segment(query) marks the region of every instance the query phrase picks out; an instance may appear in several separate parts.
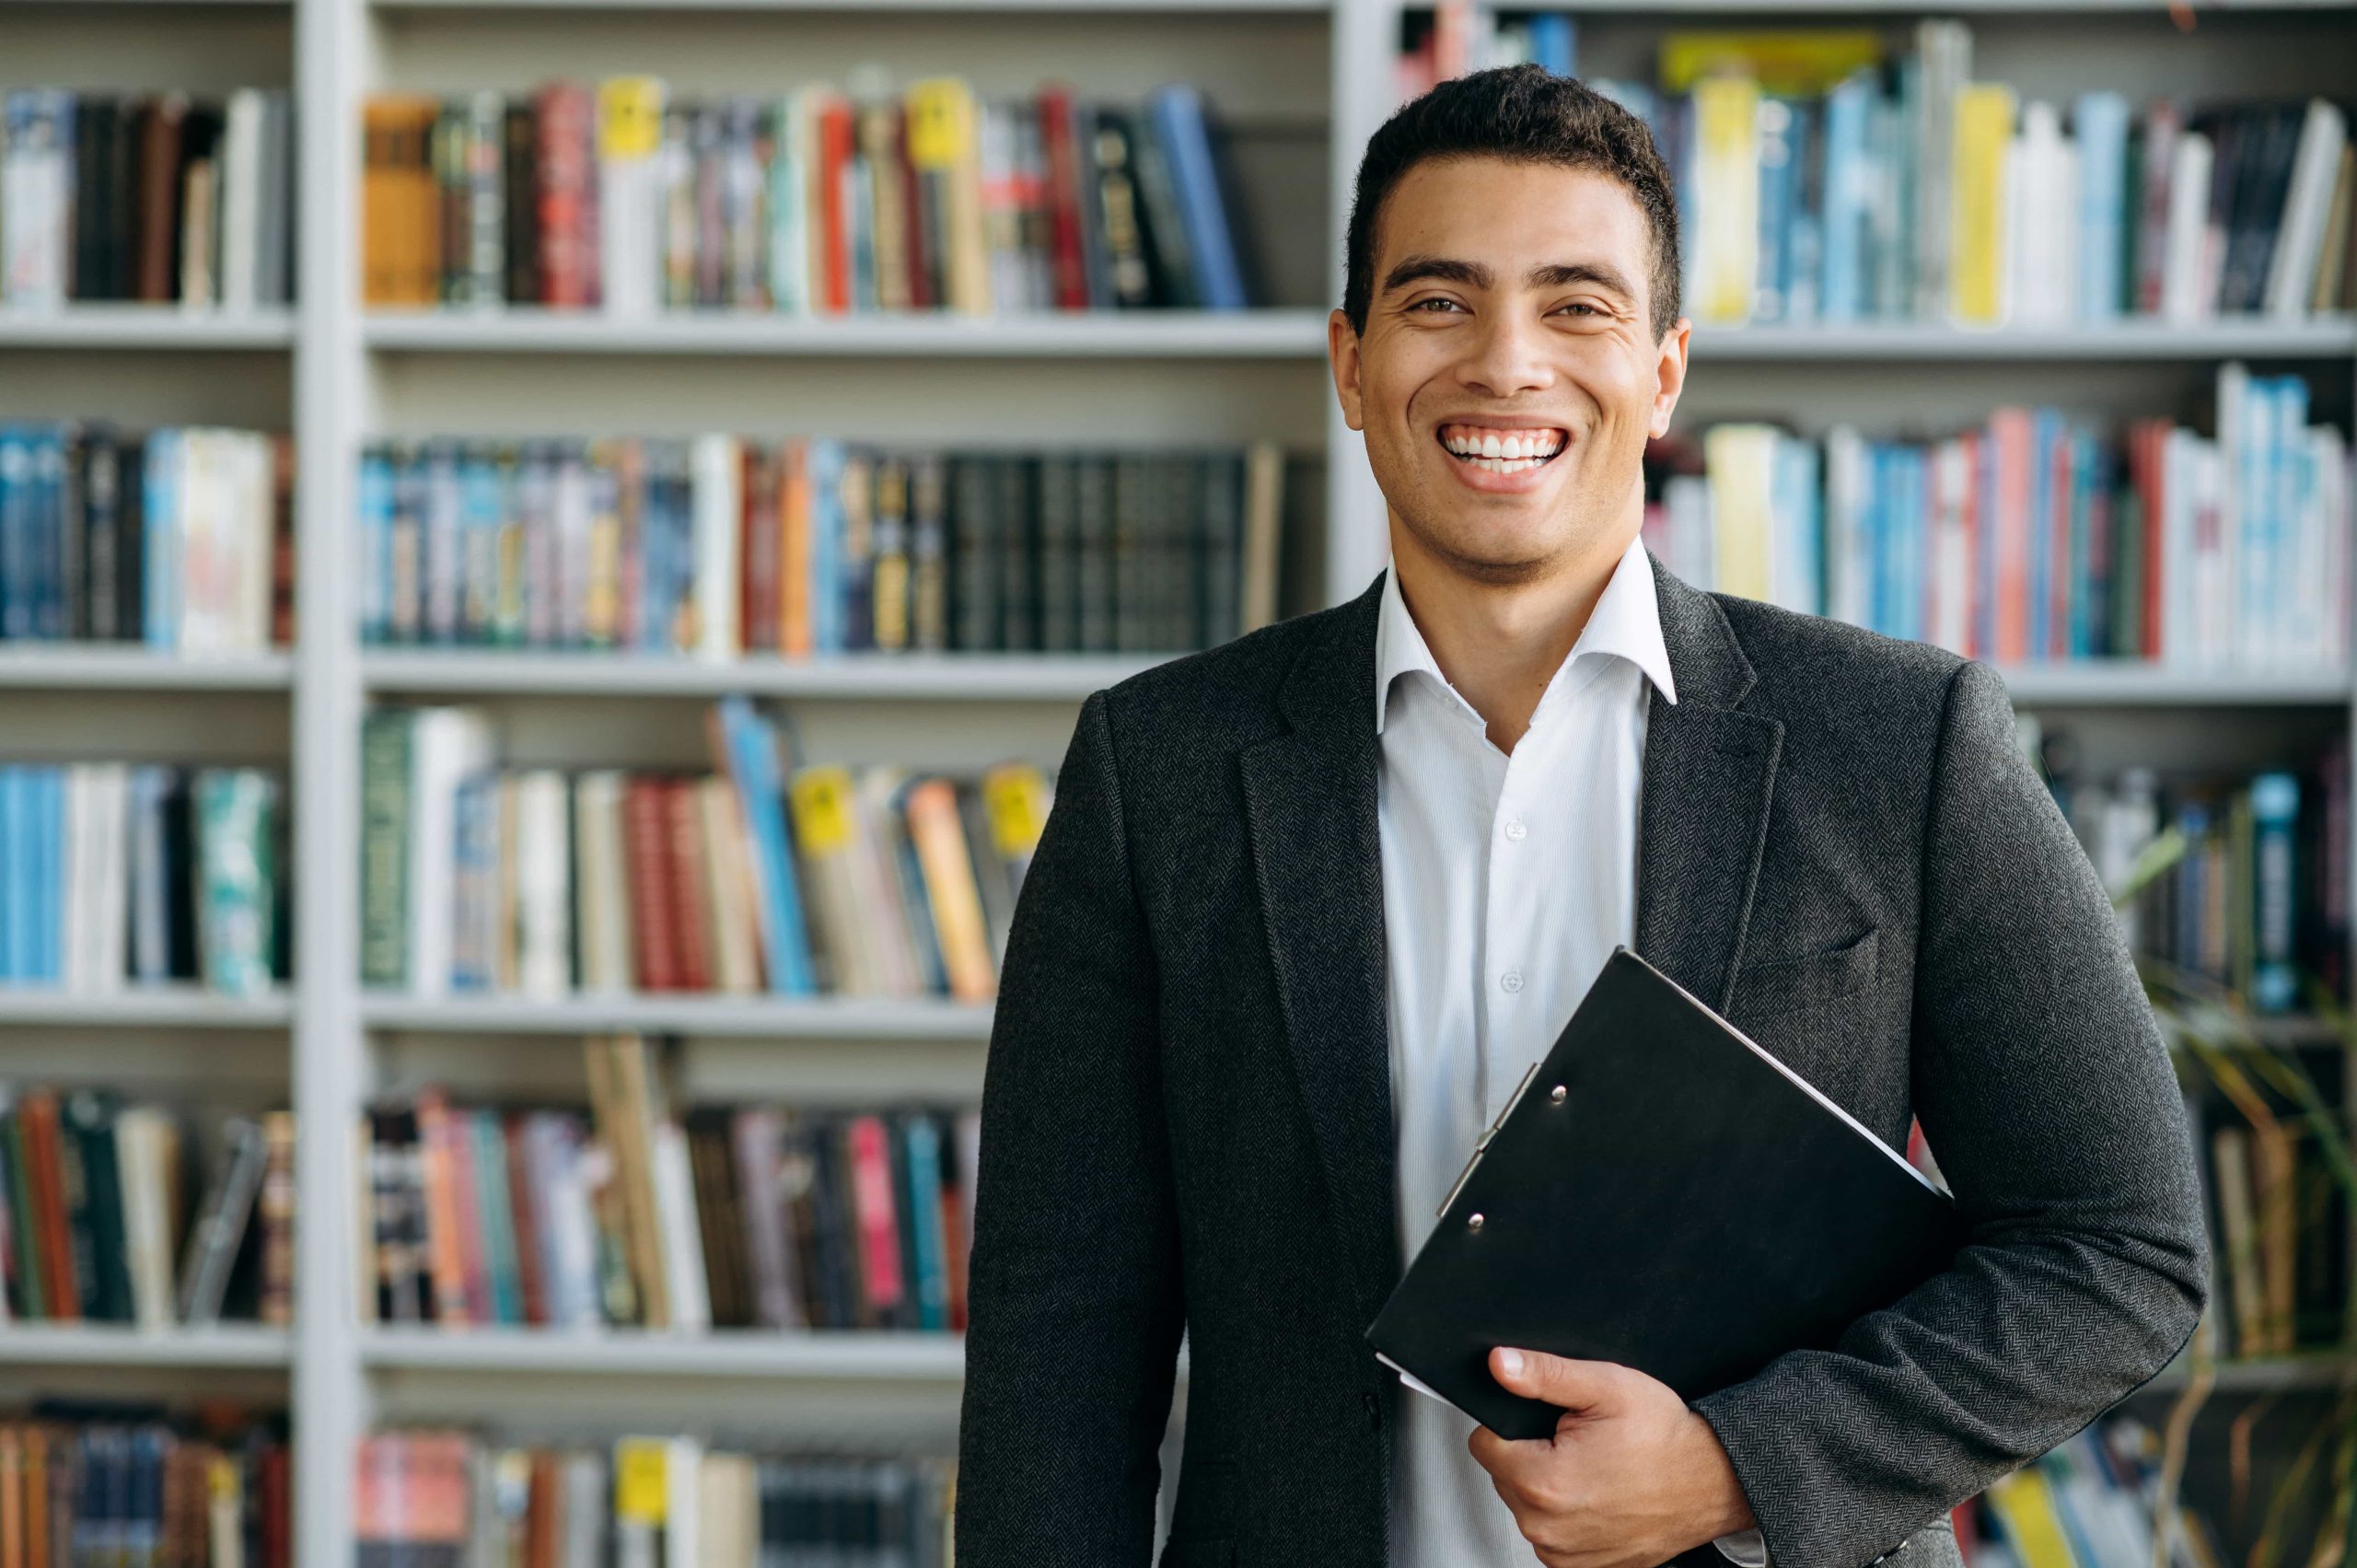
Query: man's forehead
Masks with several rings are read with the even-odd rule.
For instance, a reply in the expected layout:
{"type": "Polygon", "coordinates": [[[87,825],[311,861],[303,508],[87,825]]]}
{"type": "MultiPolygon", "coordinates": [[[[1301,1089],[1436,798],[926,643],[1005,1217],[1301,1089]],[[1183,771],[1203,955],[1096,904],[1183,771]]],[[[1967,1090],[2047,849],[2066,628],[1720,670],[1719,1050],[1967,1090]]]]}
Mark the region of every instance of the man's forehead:
{"type": "Polygon", "coordinates": [[[1579,260],[1582,254],[1628,250],[1641,258],[1650,237],[1635,195],[1612,176],[1592,168],[1480,155],[1425,158],[1405,171],[1378,212],[1376,238],[1379,263],[1395,251],[1434,250],[1523,270],[1524,264],[1579,260]],[[1477,194],[1475,188],[1501,176],[1525,187],[1515,200],[1503,204],[1477,194]],[[1502,243],[1547,250],[1550,254],[1503,258],[1495,253],[1502,243]]]}

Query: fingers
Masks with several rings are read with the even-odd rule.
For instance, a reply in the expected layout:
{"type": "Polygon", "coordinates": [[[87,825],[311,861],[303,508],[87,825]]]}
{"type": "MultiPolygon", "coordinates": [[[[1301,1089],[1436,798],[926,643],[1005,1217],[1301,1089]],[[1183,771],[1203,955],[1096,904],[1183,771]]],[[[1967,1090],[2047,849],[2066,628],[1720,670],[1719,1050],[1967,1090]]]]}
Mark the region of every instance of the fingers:
{"type": "Polygon", "coordinates": [[[1493,1377],[1508,1391],[1537,1398],[1568,1411],[1585,1411],[1612,1402],[1626,1369],[1612,1363],[1565,1358],[1542,1352],[1501,1346],[1492,1351],[1489,1364],[1493,1377]]]}

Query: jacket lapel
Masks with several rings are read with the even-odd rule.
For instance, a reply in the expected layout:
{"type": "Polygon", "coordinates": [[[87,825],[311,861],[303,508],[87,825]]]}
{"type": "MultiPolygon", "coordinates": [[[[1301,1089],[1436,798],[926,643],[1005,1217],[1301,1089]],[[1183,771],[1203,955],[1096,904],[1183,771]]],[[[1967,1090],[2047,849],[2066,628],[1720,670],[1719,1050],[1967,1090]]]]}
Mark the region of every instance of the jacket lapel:
{"type": "Polygon", "coordinates": [[[1364,1320],[1371,1321],[1401,1271],[1396,1235],[1394,1131],[1390,1098],[1387,971],[1376,796],[1377,740],[1373,723],[1376,629],[1383,578],[1378,575],[1372,587],[1331,619],[1324,636],[1302,651],[1277,697],[1292,728],[1243,750],[1240,761],[1248,830],[1263,923],[1297,1081],[1364,1320]]]}
{"type": "Polygon", "coordinates": [[[1729,1005],[1762,854],[1782,733],[1782,724],[1736,708],[1757,679],[1716,601],[1674,576],[1655,558],[1653,563],[1662,629],[1678,702],[1654,701],[1649,711],[1639,819],[1635,951],[1723,1014],[1729,1005]]]}

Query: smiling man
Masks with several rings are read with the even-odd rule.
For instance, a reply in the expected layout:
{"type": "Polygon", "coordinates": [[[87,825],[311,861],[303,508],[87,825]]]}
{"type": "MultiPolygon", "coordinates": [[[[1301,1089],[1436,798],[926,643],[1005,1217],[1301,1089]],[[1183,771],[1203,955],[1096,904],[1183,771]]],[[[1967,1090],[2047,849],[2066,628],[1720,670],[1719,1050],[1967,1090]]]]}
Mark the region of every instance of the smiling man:
{"type": "Polygon", "coordinates": [[[2181,1349],[2203,1305],[2207,1260],[2183,1111],[2163,1047],[2095,874],[2015,745],[2003,683],[1980,663],[1684,585],[1641,545],[1643,447],[1667,429],[1688,370],[1675,204],[1643,124],[1579,84],[1522,66],[1450,81],[1401,110],[1369,143],[1356,182],[1344,303],[1329,330],[1335,389],[1385,494],[1391,565],[1353,600],[1134,677],[1086,702],[1012,930],[986,1071],[956,1516],[960,1568],[1100,1568],[1147,1562],[1179,1336],[1190,1345],[1186,1434],[1165,1562],[1170,1568],[1457,1568],[1957,1564],[1947,1509],[2079,1429],[2181,1349]],[[1629,943],[1895,1146],[1920,1117],[1969,1229],[1952,1267],[1904,1298],[1691,1404],[1638,1371],[1498,1347],[1493,1376],[1564,1411],[1551,1439],[1509,1443],[1397,1382],[1362,1338],[1484,1125],[1557,1035],[1616,943],[1629,943]]]}

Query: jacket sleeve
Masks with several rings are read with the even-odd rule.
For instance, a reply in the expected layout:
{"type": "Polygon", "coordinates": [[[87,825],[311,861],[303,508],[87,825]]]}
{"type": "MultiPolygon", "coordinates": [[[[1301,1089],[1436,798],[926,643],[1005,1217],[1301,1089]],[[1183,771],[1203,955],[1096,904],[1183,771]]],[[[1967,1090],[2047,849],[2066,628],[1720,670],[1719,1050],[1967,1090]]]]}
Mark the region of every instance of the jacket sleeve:
{"type": "Polygon", "coordinates": [[[1969,1231],[1952,1266],[1894,1305],[1857,1319],[1831,1350],[1789,1353],[1747,1381],[1695,1401],[1724,1446],[1760,1525],[1773,1568],[1853,1568],[1875,1561],[1966,1496],[2070,1436],[2163,1368],[2189,1338],[2207,1296],[2207,1249],[2183,1101],[2151,1011],[2095,871],[2018,745],[2004,687],[1988,666],[1968,661],[1950,678],[1926,808],[1912,1021],[1912,1104],[1969,1231]]]}
{"type": "Polygon", "coordinates": [[[1158,1075],[1157,974],[1146,928],[1134,892],[1108,699],[1100,691],[1085,703],[1056,786],[1055,799],[1013,914],[983,1081],[954,1540],[960,1568],[1113,1568],[1147,1562],[1183,1308],[1173,1189],[1158,1075]]]}

